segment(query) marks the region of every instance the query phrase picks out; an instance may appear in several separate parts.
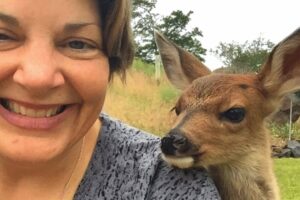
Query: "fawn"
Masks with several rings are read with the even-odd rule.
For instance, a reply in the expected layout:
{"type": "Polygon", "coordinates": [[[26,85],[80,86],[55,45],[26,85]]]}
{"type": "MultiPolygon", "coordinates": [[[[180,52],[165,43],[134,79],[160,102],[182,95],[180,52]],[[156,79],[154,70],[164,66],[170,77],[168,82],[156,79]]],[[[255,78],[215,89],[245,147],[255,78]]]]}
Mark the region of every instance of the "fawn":
{"type": "Polygon", "coordinates": [[[279,107],[282,98],[289,93],[300,89],[300,28],[275,47],[272,51],[258,74],[231,74],[213,73],[193,55],[167,39],[161,33],[155,32],[155,37],[165,71],[169,80],[174,86],[183,91],[174,108],[177,115],[176,121],[172,129],[161,141],[162,156],[165,161],[178,168],[188,168],[201,167],[207,169],[216,185],[223,200],[280,200],[279,192],[272,166],[270,138],[266,126],[266,118],[279,107]]]}

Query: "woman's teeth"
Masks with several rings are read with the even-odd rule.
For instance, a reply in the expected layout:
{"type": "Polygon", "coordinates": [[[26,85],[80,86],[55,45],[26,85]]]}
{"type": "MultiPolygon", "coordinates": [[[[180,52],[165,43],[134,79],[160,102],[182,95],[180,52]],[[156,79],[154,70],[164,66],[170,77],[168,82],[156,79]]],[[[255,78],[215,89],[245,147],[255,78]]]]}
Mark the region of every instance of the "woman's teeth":
{"type": "Polygon", "coordinates": [[[37,118],[46,117],[50,117],[56,115],[61,112],[62,112],[63,108],[63,106],[58,106],[46,109],[34,109],[26,107],[23,106],[15,102],[7,101],[6,104],[7,105],[6,108],[10,110],[12,112],[26,116],[31,117],[37,118]]]}

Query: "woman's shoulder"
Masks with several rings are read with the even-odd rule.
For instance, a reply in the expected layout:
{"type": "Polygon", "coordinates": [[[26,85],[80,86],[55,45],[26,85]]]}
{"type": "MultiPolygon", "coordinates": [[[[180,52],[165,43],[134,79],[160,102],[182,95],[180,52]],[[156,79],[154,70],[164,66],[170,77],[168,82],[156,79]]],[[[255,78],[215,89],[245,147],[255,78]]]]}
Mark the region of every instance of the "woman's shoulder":
{"type": "Polygon", "coordinates": [[[140,130],[126,124],[105,114],[101,114],[100,116],[102,123],[101,133],[95,147],[94,152],[85,175],[76,194],[77,195],[75,199],[84,199],[83,195],[93,199],[142,199],[148,189],[152,177],[155,173],[156,166],[158,162],[159,152],[159,138],[140,130]],[[97,194],[99,198],[94,197],[97,194]],[[129,198],[125,198],[127,194],[129,198]]]}
{"type": "Polygon", "coordinates": [[[190,200],[220,200],[220,197],[216,187],[206,171],[202,169],[187,169],[187,170],[175,168],[170,166],[161,160],[157,166],[156,173],[149,188],[148,192],[147,199],[154,200],[183,200],[181,199],[190,200]]]}
{"type": "Polygon", "coordinates": [[[130,159],[134,157],[148,157],[147,159],[150,161],[157,157],[160,152],[159,150],[160,140],[158,137],[145,131],[138,129],[127,124],[119,120],[104,114],[101,115],[102,124],[101,135],[99,138],[98,145],[106,149],[110,149],[112,153],[113,152],[119,153],[116,155],[126,158],[130,159]]]}
{"type": "Polygon", "coordinates": [[[106,114],[102,113],[100,117],[102,122],[101,138],[99,139],[107,138],[107,137],[116,142],[120,142],[123,143],[124,141],[130,143],[126,143],[124,144],[132,145],[138,143],[151,143],[155,144],[159,143],[159,138],[156,136],[147,132],[134,127],[118,119],[112,117],[106,114]]]}

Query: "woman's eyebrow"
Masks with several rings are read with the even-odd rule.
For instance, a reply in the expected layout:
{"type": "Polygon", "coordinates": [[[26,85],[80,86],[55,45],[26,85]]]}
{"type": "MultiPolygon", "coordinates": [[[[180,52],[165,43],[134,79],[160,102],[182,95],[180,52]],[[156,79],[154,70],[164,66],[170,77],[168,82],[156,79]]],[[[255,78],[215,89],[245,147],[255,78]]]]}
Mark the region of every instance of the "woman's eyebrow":
{"type": "Polygon", "coordinates": [[[2,12],[0,12],[0,21],[1,21],[7,24],[14,26],[19,26],[19,21],[17,20],[18,19],[10,15],[6,14],[2,12]]]}
{"type": "Polygon", "coordinates": [[[64,26],[64,31],[67,32],[72,32],[77,31],[87,26],[91,26],[92,25],[98,27],[96,28],[100,28],[98,24],[96,23],[90,22],[92,23],[86,22],[82,22],[84,23],[69,23],[64,26]]]}

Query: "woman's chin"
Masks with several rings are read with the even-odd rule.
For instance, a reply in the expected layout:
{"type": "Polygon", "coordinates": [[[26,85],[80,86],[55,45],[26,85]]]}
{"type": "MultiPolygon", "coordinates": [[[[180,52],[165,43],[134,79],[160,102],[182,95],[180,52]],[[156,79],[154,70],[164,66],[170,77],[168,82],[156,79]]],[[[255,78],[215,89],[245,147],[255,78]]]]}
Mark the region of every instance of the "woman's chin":
{"type": "MultiPolygon", "coordinates": [[[[4,158],[7,162],[18,163],[25,166],[35,164],[35,165],[39,163],[41,164],[46,163],[53,162],[60,157],[65,148],[65,145],[60,143],[47,141],[34,141],[34,139],[30,139],[30,141],[23,139],[23,141],[19,141],[17,145],[11,146],[13,145],[9,145],[8,144],[6,148],[2,146],[3,148],[0,149],[0,157],[4,158]]],[[[35,139],[38,140],[40,139],[35,139]]]]}

